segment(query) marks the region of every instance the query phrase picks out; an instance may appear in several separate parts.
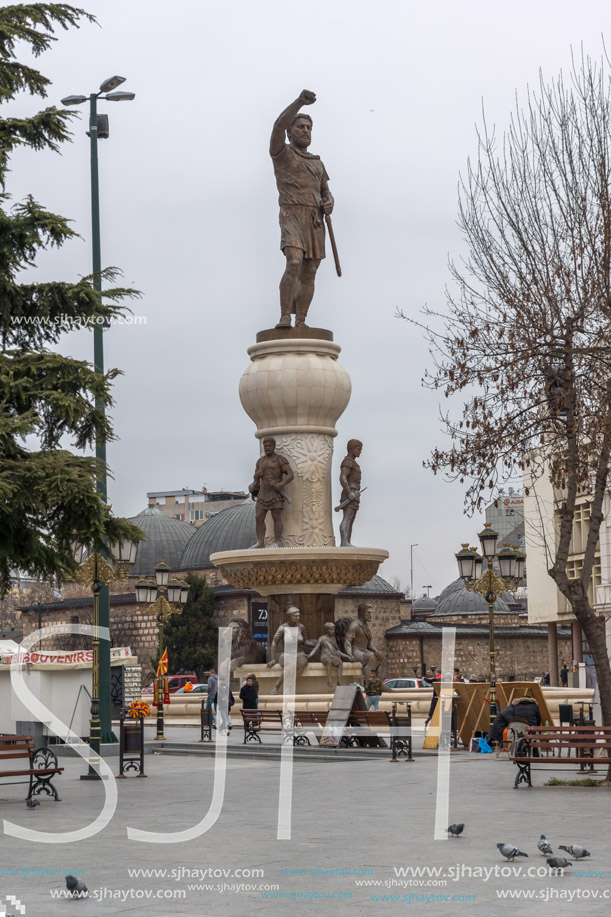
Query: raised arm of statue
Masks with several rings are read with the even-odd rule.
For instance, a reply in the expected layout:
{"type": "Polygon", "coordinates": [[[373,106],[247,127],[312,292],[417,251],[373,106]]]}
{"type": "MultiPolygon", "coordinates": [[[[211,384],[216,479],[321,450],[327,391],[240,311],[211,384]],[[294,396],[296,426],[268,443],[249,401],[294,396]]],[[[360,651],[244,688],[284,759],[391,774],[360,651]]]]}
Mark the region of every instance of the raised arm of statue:
{"type": "Polygon", "coordinates": [[[297,114],[304,105],[312,105],[316,100],[316,94],[307,90],[303,90],[298,98],[287,107],[279,116],[274,124],[270,142],[270,155],[273,157],[278,155],[284,147],[286,131],[291,125],[297,114]]]}

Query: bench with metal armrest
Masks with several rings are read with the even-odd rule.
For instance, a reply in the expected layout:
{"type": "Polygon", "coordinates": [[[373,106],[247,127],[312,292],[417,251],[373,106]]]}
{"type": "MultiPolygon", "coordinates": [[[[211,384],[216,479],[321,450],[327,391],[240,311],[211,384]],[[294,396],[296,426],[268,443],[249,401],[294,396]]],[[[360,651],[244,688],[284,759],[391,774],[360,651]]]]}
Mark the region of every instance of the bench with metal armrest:
{"type": "Polygon", "coordinates": [[[595,764],[611,764],[611,727],[605,726],[589,725],[585,726],[546,726],[528,727],[510,755],[510,760],[519,767],[513,788],[518,788],[521,782],[531,786],[531,764],[552,763],[556,766],[570,764],[579,766],[580,770],[593,769],[595,764]],[[562,751],[566,751],[566,757],[562,757],[562,751]]]}
{"type": "MultiPolygon", "coordinates": [[[[27,777],[29,781],[27,800],[42,793],[52,796],[56,801],[60,801],[56,789],[51,782],[56,775],[63,773],[64,768],[57,767],[57,757],[49,748],[36,748],[30,735],[0,735],[0,778],[27,777]]],[[[27,781],[8,779],[6,783],[23,783],[27,781]]]]}

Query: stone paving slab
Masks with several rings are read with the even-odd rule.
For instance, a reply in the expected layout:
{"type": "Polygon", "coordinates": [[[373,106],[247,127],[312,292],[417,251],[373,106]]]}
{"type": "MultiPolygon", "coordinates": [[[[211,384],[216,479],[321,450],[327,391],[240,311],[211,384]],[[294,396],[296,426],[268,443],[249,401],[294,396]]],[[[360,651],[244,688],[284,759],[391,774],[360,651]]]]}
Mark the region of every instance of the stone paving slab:
{"type": "MultiPolygon", "coordinates": [[[[141,843],[127,838],[126,826],[151,831],[180,831],[204,818],[212,801],[215,759],[192,756],[147,755],[147,778],[117,781],[119,803],[112,821],[96,836],[66,844],[42,844],[7,836],[2,839],[0,898],[16,894],[26,908],[24,917],[129,915],[133,917],[216,917],[220,915],[383,914],[472,915],[510,914],[531,917],[552,906],[555,913],[608,914],[610,899],[592,898],[594,893],[611,895],[610,790],[543,786],[550,774],[573,778],[573,768],[533,768],[534,788],[513,790],[515,767],[507,759],[458,752],[451,755],[449,820],[466,822],[462,837],[434,841],[438,757],[431,753],[412,763],[390,764],[388,758],[354,762],[340,761],[329,767],[316,761],[295,760],[291,840],[277,840],[280,762],[254,759],[227,759],[224,803],[218,819],[208,832],[185,843],[141,843]],[[574,867],[563,876],[513,876],[499,872],[547,866],[535,845],[540,834],[545,832],[556,853],[558,844],[583,843],[593,856],[575,867],[605,873],[597,877],[578,877],[574,867]],[[81,870],[93,897],[79,901],[51,898],[50,891],[64,888],[62,875],[39,875],[42,870],[81,870]],[[498,841],[514,843],[530,855],[510,864],[495,849],[498,841]],[[376,896],[466,896],[461,900],[372,900],[376,896]],[[497,894],[520,890],[538,895],[536,899],[510,900],[497,894]],[[129,876],[128,869],[158,869],[158,874],[129,876]],[[207,877],[188,870],[217,870],[207,877]],[[298,868],[303,874],[286,874],[298,868]]],[[[75,831],[99,816],[105,787],[78,779],[85,769],[81,761],[65,757],[59,804],[44,798],[37,809],[24,807],[25,787],[0,784],[0,809],[3,820],[49,832],[75,831]]]]}

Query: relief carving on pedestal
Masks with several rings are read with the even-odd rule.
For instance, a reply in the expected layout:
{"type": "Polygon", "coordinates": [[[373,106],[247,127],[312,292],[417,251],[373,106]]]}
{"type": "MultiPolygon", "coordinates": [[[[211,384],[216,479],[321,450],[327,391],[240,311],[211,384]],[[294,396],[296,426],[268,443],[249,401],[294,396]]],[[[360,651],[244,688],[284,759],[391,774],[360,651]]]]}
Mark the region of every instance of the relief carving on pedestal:
{"type": "Polygon", "coordinates": [[[281,434],[276,436],[277,446],[282,453],[289,457],[292,466],[295,470],[296,483],[301,495],[301,512],[300,531],[296,533],[286,532],[283,543],[288,546],[308,546],[319,547],[335,545],[331,521],[330,488],[331,461],[333,452],[332,439],[329,435],[318,433],[307,433],[303,434],[281,434]]]}

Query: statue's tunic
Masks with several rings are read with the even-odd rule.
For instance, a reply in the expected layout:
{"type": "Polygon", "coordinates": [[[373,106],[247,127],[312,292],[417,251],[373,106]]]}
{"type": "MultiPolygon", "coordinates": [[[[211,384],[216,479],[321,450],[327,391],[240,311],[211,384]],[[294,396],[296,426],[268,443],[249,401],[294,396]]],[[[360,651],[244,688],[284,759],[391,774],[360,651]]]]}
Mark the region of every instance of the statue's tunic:
{"type": "MultiPolygon", "coordinates": [[[[348,455],[343,460],[341,464],[340,475],[345,477],[348,482],[350,491],[359,491],[361,487],[361,469],[358,463],[348,455]]],[[[349,498],[349,491],[343,488],[341,493],[340,502],[343,502],[349,498]]],[[[360,502],[358,495],[356,499],[350,502],[350,506],[358,506],[360,502]]]]}
{"type": "Polygon", "coordinates": [[[291,470],[288,461],[284,456],[274,454],[270,456],[264,455],[257,460],[255,468],[254,480],[259,484],[259,490],[256,501],[264,510],[282,509],[284,502],[280,493],[275,490],[273,485],[280,483],[285,475],[291,470]]]}
{"type": "Polygon", "coordinates": [[[279,219],[281,230],[281,249],[290,246],[303,250],[306,259],[325,259],[325,233],[322,215],[322,182],[329,179],[320,157],[306,152],[299,152],[286,143],[283,148],[277,155],[272,157],[279,196],[280,212],[279,219]]]}

